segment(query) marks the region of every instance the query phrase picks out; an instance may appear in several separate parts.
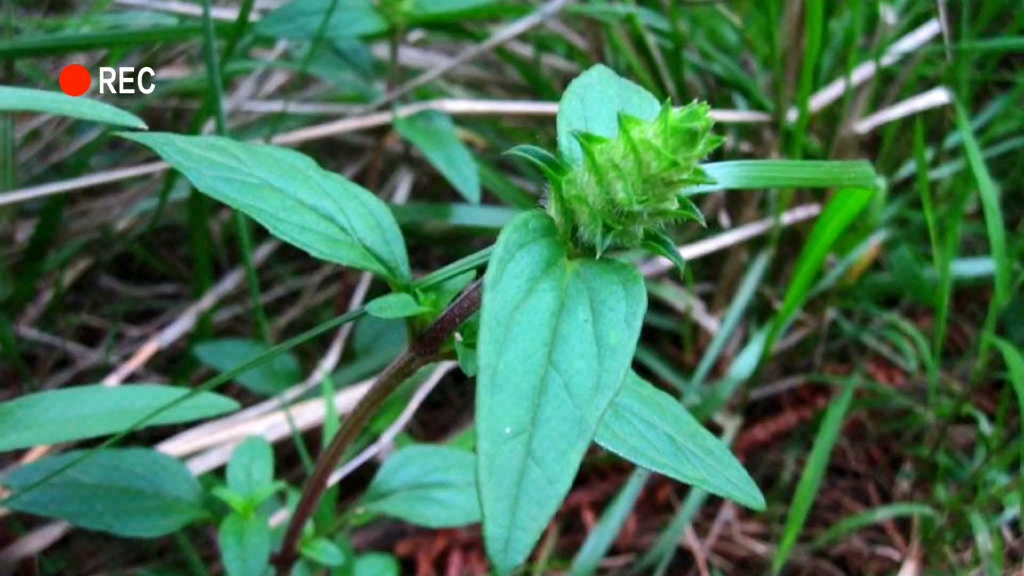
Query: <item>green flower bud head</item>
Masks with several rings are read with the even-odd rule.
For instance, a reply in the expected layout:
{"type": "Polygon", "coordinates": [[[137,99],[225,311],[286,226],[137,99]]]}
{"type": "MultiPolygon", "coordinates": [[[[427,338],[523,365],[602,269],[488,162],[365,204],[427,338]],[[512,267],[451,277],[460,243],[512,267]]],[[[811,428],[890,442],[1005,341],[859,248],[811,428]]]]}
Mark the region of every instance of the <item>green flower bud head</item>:
{"type": "Polygon", "coordinates": [[[711,182],[698,163],[722,143],[723,139],[711,133],[713,123],[707,103],[694,102],[676,110],[666,103],[656,118],[646,121],[624,114],[619,115],[619,135],[613,139],[582,132],[573,133],[583,150],[583,162],[564,171],[552,180],[548,210],[567,239],[578,246],[594,248],[598,256],[610,248],[636,248],[648,243],[653,235],[660,235],[666,224],[681,220],[695,220],[703,224],[703,217],[694,204],[682,193],[687,187],[711,182]]]}

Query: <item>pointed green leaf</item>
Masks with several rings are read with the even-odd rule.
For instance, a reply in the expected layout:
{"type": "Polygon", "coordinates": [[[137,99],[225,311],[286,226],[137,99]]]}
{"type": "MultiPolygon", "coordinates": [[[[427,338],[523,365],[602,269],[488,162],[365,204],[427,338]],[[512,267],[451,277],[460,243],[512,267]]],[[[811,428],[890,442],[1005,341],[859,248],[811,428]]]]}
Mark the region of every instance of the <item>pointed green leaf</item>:
{"type": "Polygon", "coordinates": [[[345,554],[338,545],[324,538],[316,538],[303,543],[300,547],[300,554],[305,558],[327,567],[337,567],[345,564],[345,554]]]}
{"type": "Polygon", "coordinates": [[[36,112],[66,116],[79,119],[132,128],[147,129],[144,121],[133,114],[106,103],[82,97],[74,97],[58,92],[9,86],[0,86],[0,112],[36,112]]]}
{"type": "Polygon", "coordinates": [[[583,132],[614,139],[619,133],[619,113],[625,113],[643,120],[653,120],[661,110],[661,105],[657,99],[641,86],[620,76],[605,66],[598,63],[570,82],[562,96],[557,115],[558,150],[562,158],[571,164],[580,164],[583,160],[583,151],[573,132],[583,132]]]}
{"type": "MultiPolygon", "coordinates": [[[[302,379],[303,375],[298,359],[291,353],[281,353],[235,378],[236,382],[254,393],[270,396],[281,392],[302,379]]],[[[267,352],[270,348],[267,344],[253,340],[233,338],[224,338],[198,343],[192,352],[201,363],[223,373],[229,370],[267,352]]]]}
{"type": "Polygon", "coordinates": [[[395,129],[425,155],[427,159],[453,186],[470,203],[479,203],[481,195],[479,169],[469,149],[458,137],[454,124],[448,115],[434,111],[424,111],[408,117],[396,117],[394,123],[395,129]]]}
{"type": "Polygon", "coordinates": [[[227,576],[261,576],[267,573],[272,550],[272,537],[267,517],[260,514],[245,516],[230,513],[221,523],[218,532],[221,556],[227,576]]]}
{"type": "Polygon", "coordinates": [[[240,406],[236,401],[212,392],[200,392],[187,399],[181,399],[193,392],[189,389],[155,384],[130,384],[111,388],[99,384],[72,387],[29,394],[0,404],[0,452],[39,445],[88,439],[121,432],[153,412],[175,402],[181,401],[147,421],[146,426],[151,426],[192,421],[212,417],[236,410],[240,406]]]}
{"type": "Polygon", "coordinates": [[[518,145],[505,152],[505,154],[519,157],[528,161],[542,171],[542,172],[548,180],[555,180],[561,178],[568,170],[567,166],[551,153],[537,146],[529,145],[518,145]]]}
{"type": "Polygon", "coordinates": [[[411,277],[404,240],[395,220],[385,203],[368,191],[338,174],[321,169],[312,159],[298,152],[277,146],[246,143],[216,136],[186,136],[168,133],[124,133],[123,136],[148,146],[180,172],[200,191],[252,217],[281,239],[306,251],[317,258],[379,274],[399,285],[409,285],[411,277]]]}
{"type": "Polygon", "coordinates": [[[721,441],[702,426],[677,400],[646,382],[631,370],[627,375],[623,386],[602,418],[595,440],[605,448],[641,466],[684,483],[700,488],[756,510],[764,510],[765,502],[762,493],[739,462],[721,441]]]}
{"type": "Polygon", "coordinates": [[[412,445],[401,449],[387,459],[377,473],[364,497],[362,506],[366,511],[398,518],[413,524],[430,528],[459,527],[479,522],[480,514],[476,477],[476,459],[471,452],[444,446],[412,445]]]}
{"type": "Polygon", "coordinates": [[[664,233],[665,232],[657,231],[648,234],[641,246],[657,255],[663,256],[672,262],[677,268],[680,274],[684,273],[685,267],[685,262],[679,252],[673,240],[664,233]]]}
{"type": "Polygon", "coordinates": [[[584,454],[592,440],[601,416],[619,389],[634,352],[647,302],[642,276],[633,268],[615,260],[570,260],[549,215],[532,210],[519,216],[502,231],[485,275],[478,350],[479,369],[477,399],[478,470],[486,549],[499,574],[508,573],[525,560],[570,488],[584,454]]]}
{"type": "Polygon", "coordinates": [[[252,436],[245,440],[235,448],[227,465],[226,478],[228,488],[237,494],[250,499],[254,499],[266,493],[267,488],[273,484],[274,466],[274,460],[272,448],[267,440],[260,436],[252,436]]]}
{"type": "Polygon", "coordinates": [[[102,449],[77,463],[74,469],[52,477],[20,496],[19,490],[33,485],[80,458],[85,451],[73,451],[61,455],[48,457],[15,469],[0,478],[0,484],[11,490],[13,494],[2,504],[15,511],[64,520],[81,527],[127,537],[151,538],[169,534],[206,515],[203,505],[203,492],[198,482],[182,463],[150,448],[102,449]]]}
{"type": "Polygon", "coordinates": [[[367,313],[375,317],[385,319],[395,319],[415,316],[430,311],[429,309],[419,304],[413,296],[407,293],[393,293],[381,296],[369,302],[366,306],[367,313]]]}
{"type": "Polygon", "coordinates": [[[390,26],[384,17],[379,13],[371,0],[294,0],[268,13],[261,19],[255,27],[256,32],[262,35],[283,39],[308,41],[316,36],[328,11],[333,8],[324,32],[326,39],[337,41],[349,41],[356,38],[381,34],[387,31],[390,26]]]}

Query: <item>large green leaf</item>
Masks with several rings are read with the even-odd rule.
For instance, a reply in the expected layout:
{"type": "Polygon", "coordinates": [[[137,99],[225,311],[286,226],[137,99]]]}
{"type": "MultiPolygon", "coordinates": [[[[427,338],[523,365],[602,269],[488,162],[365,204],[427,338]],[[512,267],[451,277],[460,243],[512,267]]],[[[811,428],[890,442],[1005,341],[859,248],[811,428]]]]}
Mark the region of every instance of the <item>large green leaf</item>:
{"type": "Polygon", "coordinates": [[[259,34],[284,39],[308,41],[316,35],[328,10],[334,5],[334,9],[323,33],[327,39],[338,41],[385,33],[389,28],[388,22],[378,11],[371,0],[295,0],[269,13],[254,28],[259,34]]]}
{"type": "Polygon", "coordinates": [[[184,422],[208,418],[236,410],[240,406],[234,400],[212,392],[200,392],[187,399],[181,399],[191,393],[190,389],[154,384],[132,384],[118,387],[87,385],[28,394],[0,404],[0,451],[14,450],[38,445],[87,439],[122,432],[143,418],[171,403],[181,401],[156,415],[144,425],[148,426],[184,422]]]}
{"type": "Polygon", "coordinates": [[[379,274],[397,284],[406,285],[411,282],[407,253],[401,232],[386,204],[367,190],[339,175],[322,169],[310,158],[295,151],[275,146],[247,143],[216,136],[186,136],[168,133],[126,133],[125,137],[148,146],[192,182],[198,190],[247,214],[269,229],[273,234],[321,259],[379,274]]]}
{"type": "Polygon", "coordinates": [[[763,510],[765,506],[763,495],[743,467],[720,440],[706,429],[676,400],[630,371],[623,386],[602,418],[595,439],[603,447],[641,466],[684,483],[698,487],[756,510],[763,510]]]}
{"type": "Polygon", "coordinates": [[[272,536],[267,517],[261,513],[245,516],[233,512],[223,520],[218,531],[218,537],[221,555],[225,571],[230,576],[260,576],[267,573],[272,550],[272,536]]]}
{"type": "Polygon", "coordinates": [[[471,452],[444,446],[414,445],[399,450],[384,462],[364,496],[363,508],[370,512],[395,517],[417,525],[433,528],[457,527],[480,522],[480,511],[476,478],[476,459],[471,452]]]}
{"type": "MultiPolygon", "coordinates": [[[[269,396],[280,392],[301,380],[303,375],[298,361],[292,353],[282,353],[244,373],[236,377],[234,381],[255,393],[269,396]]],[[[267,352],[271,348],[262,342],[244,339],[226,338],[198,343],[192,350],[197,359],[205,365],[222,372],[229,370],[267,352]]]]}
{"type": "Polygon", "coordinates": [[[74,451],[51,457],[17,468],[0,478],[0,483],[13,492],[3,505],[19,512],[61,519],[84,528],[102,531],[125,537],[157,537],[171,533],[206,515],[203,505],[203,492],[198,482],[179,461],[148,448],[102,449],[77,463],[72,469],[56,475],[21,495],[18,490],[34,485],[70,463],[80,459],[84,451],[74,451]]]}
{"type": "Polygon", "coordinates": [[[576,165],[583,161],[582,149],[572,133],[579,131],[587,132],[610,138],[617,137],[619,130],[619,113],[625,113],[644,120],[650,120],[656,117],[661,107],[657,99],[642,87],[619,76],[608,67],[599,64],[593,66],[570,83],[561,97],[556,121],[557,129],[558,149],[563,160],[576,165]]]}
{"type": "Polygon", "coordinates": [[[8,86],[0,86],[0,112],[38,112],[73,117],[79,119],[132,128],[147,128],[145,122],[133,114],[103,102],[80,97],[74,97],[58,92],[8,86]]]}
{"type": "Polygon", "coordinates": [[[477,398],[478,474],[487,550],[499,574],[511,571],[525,559],[567,493],[601,417],[619,389],[634,352],[647,302],[642,276],[632,267],[613,260],[570,260],[549,215],[532,210],[517,217],[501,233],[485,276],[478,350],[479,369],[477,398]]]}
{"type": "Polygon", "coordinates": [[[455,188],[465,199],[472,203],[479,203],[481,194],[479,170],[468,147],[457,137],[454,124],[448,115],[435,111],[425,111],[408,117],[396,118],[394,124],[397,131],[423,153],[428,160],[455,188]]]}

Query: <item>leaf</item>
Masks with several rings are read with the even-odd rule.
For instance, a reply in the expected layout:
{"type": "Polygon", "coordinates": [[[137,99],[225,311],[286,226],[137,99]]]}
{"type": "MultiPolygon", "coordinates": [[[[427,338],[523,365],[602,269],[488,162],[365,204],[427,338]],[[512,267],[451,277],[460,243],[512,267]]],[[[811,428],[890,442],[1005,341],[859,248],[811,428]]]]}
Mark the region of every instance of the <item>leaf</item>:
{"type": "Polygon", "coordinates": [[[481,195],[479,169],[469,149],[457,136],[454,123],[448,115],[435,111],[424,111],[408,117],[396,117],[394,121],[395,128],[403,137],[414,145],[427,159],[453,186],[463,198],[472,203],[479,203],[481,195]]]}
{"type": "Polygon", "coordinates": [[[478,352],[479,366],[477,400],[478,469],[486,548],[499,573],[508,573],[526,558],[569,489],[584,454],[593,439],[599,419],[619,389],[634,352],[647,302],[642,276],[633,268],[615,260],[570,260],[549,215],[532,210],[517,217],[500,234],[484,279],[478,352]]]}
{"type": "Polygon", "coordinates": [[[143,120],[133,114],[103,102],[81,97],[73,97],[59,92],[9,86],[0,86],[0,112],[36,112],[66,116],[79,119],[132,128],[146,129],[147,126],[143,120]]]}
{"type": "Polygon", "coordinates": [[[203,492],[198,482],[182,463],[150,448],[99,449],[69,470],[50,478],[22,495],[18,491],[34,484],[83,456],[86,451],[73,451],[61,455],[48,457],[15,469],[1,478],[0,483],[14,492],[3,504],[14,511],[65,520],[80,527],[107,532],[118,536],[150,538],[169,534],[207,515],[203,505],[203,492]]]}
{"type": "Polygon", "coordinates": [[[650,233],[646,236],[642,246],[653,254],[663,256],[673,263],[681,275],[685,270],[685,262],[672,239],[662,231],[655,231],[650,233]]]}
{"type": "Polygon", "coordinates": [[[862,160],[849,161],[782,160],[739,160],[705,163],[700,166],[715,183],[691,187],[684,190],[687,195],[723,190],[805,188],[876,188],[879,177],[870,163],[862,160]]]}
{"type": "Polygon", "coordinates": [[[258,514],[249,516],[230,514],[222,521],[218,532],[221,556],[226,573],[230,576],[261,576],[268,571],[272,548],[271,532],[266,516],[258,514]]]}
{"type": "Polygon", "coordinates": [[[332,567],[337,567],[345,564],[345,554],[336,544],[324,538],[316,538],[301,544],[300,549],[300,553],[303,557],[325,566],[332,567]]]}
{"type": "Polygon", "coordinates": [[[786,292],[781,308],[777,314],[766,344],[764,354],[770,353],[772,345],[780,332],[806,300],[816,278],[831,248],[845,231],[857,218],[874,196],[874,190],[853,188],[841,190],[836,193],[820,215],[799,255],[794,273],[786,292]]]}
{"type": "Polygon", "coordinates": [[[957,126],[963,138],[964,151],[972,172],[978,184],[979,192],[992,259],[995,263],[995,292],[994,305],[998,310],[1010,300],[1013,266],[1007,253],[1006,226],[1000,205],[1000,192],[985,163],[983,154],[970,126],[970,120],[966,111],[958,101],[955,106],[956,110],[957,126]]]}
{"type": "Polygon", "coordinates": [[[145,427],[199,420],[238,410],[239,404],[231,399],[212,392],[195,392],[190,389],[156,384],[134,384],[112,387],[96,384],[32,393],[0,404],[0,451],[20,449],[38,445],[87,439],[122,432],[153,412],[179,401],[145,422],[145,427]]]}
{"type": "MultiPolygon", "coordinates": [[[[282,353],[236,377],[236,382],[255,393],[268,396],[277,394],[302,379],[303,375],[298,361],[292,353],[282,353]]],[[[193,348],[193,353],[200,362],[209,367],[221,372],[227,371],[269,351],[270,347],[261,342],[246,339],[224,338],[199,343],[193,348]]]]}
{"type": "Polygon", "coordinates": [[[430,528],[459,527],[479,522],[480,514],[476,477],[476,459],[471,452],[444,446],[424,445],[413,445],[401,449],[388,458],[378,471],[364,497],[362,506],[366,511],[398,518],[413,524],[430,528]]]}
{"type": "Polygon", "coordinates": [[[832,451],[853,398],[855,383],[851,381],[847,383],[841,396],[830,405],[823,419],[797,486],[788,512],[781,540],[772,563],[773,574],[779,574],[786,562],[801,532],[828,466],[832,451]]]}
{"type": "Polygon", "coordinates": [[[506,155],[514,156],[522,158],[528,161],[540,170],[549,181],[557,180],[565,175],[568,170],[566,165],[560,160],[549,152],[539,147],[531,145],[518,145],[505,152],[506,155]]]}
{"type": "Polygon", "coordinates": [[[267,489],[273,484],[274,466],[273,450],[267,440],[260,436],[251,436],[238,445],[234,450],[227,465],[226,474],[227,485],[230,490],[237,494],[250,499],[266,494],[267,489]]]}
{"type": "Polygon", "coordinates": [[[412,283],[404,239],[387,205],[367,190],[339,175],[322,169],[311,159],[301,153],[277,146],[246,143],[217,136],[186,136],[168,133],[123,133],[124,137],[148,146],[180,172],[200,191],[250,216],[269,229],[272,234],[318,258],[382,275],[391,282],[403,286],[412,283]]]}
{"type": "Polygon", "coordinates": [[[308,41],[316,36],[327,12],[334,3],[334,9],[324,31],[324,38],[335,41],[350,40],[361,37],[381,34],[387,31],[390,26],[383,16],[378,12],[371,0],[295,0],[272,11],[262,18],[254,28],[258,34],[282,39],[308,41]]]}
{"type": "Polygon", "coordinates": [[[763,510],[766,504],[760,490],[725,444],[707,430],[675,399],[651,385],[631,371],[626,376],[623,386],[602,418],[595,440],[600,445],[624,458],[650,470],[731,500],[754,510],[763,510]]]}
{"type": "Polygon", "coordinates": [[[499,16],[508,10],[508,6],[503,6],[494,0],[412,0],[409,10],[409,20],[416,25],[439,24],[465,21],[471,19],[475,19],[499,16]]]}
{"type": "Polygon", "coordinates": [[[625,113],[643,120],[652,120],[658,115],[661,106],[657,99],[641,86],[623,78],[604,65],[596,64],[569,83],[561,98],[556,120],[557,127],[558,149],[562,159],[571,164],[580,164],[584,158],[581,147],[573,133],[586,132],[609,138],[617,137],[619,130],[619,113],[625,113]]]}
{"type": "Polygon", "coordinates": [[[366,309],[367,313],[373,316],[384,319],[396,319],[409,317],[418,315],[429,311],[429,309],[419,304],[413,296],[407,293],[392,293],[374,299],[366,305],[366,309]]]}
{"type": "Polygon", "coordinates": [[[372,552],[357,556],[353,570],[353,576],[400,576],[400,566],[396,558],[390,554],[378,552],[372,552]]]}

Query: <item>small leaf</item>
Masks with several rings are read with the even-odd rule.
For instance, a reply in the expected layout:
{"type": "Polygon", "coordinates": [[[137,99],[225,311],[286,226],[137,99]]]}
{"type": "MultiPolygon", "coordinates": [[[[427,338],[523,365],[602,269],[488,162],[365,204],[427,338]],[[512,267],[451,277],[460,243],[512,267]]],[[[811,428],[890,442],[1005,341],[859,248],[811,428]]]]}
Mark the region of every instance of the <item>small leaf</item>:
{"type": "Polygon", "coordinates": [[[463,341],[456,339],[454,344],[457,360],[461,369],[467,376],[472,377],[476,375],[478,371],[478,365],[476,349],[466,345],[463,341]]]}
{"type": "Polygon", "coordinates": [[[623,386],[602,418],[595,440],[598,444],[630,461],[663,475],[734,501],[755,510],[763,510],[765,506],[763,495],[743,467],[720,440],[708,431],[675,399],[651,385],[630,370],[623,386]]]}
{"type": "Polygon", "coordinates": [[[373,316],[384,319],[393,319],[404,318],[418,315],[429,311],[429,309],[419,304],[413,296],[407,293],[392,293],[377,298],[369,302],[366,306],[367,313],[373,316]]]}
{"type": "Polygon", "coordinates": [[[403,236],[385,203],[368,191],[338,174],[321,169],[312,159],[298,152],[277,146],[246,143],[216,136],[186,136],[168,133],[123,133],[124,137],[148,146],[180,172],[200,191],[250,216],[269,229],[272,234],[318,258],[382,275],[391,282],[403,286],[412,282],[403,236]]]}
{"type": "Polygon", "coordinates": [[[352,576],[400,576],[400,566],[396,558],[389,554],[378,552],[372,552],[361,555],[356,559],[352,576]]]}
{"type": "Polygon", "coordinates": [[[226,573],[230,576],[260,576],[267,573],[272,550],[272,540],[268,519],[262,515],[243,516],[236,514],[229,514],[221,523],[218,533],[221,555],[226,573]]]}
{"type": "Polygon", "coordinates": [[[427,159],[453,186],[463,198],[472,203],[479,203],[481,195],[479,169],[469,149],[458,137],[454,124],[448,115],[434,111],[424,111],[408,117],[396,117],[394,123],[395,129],[425,155],[427,159]]]}
{"type": "Polygon", "coordinates": [[[144,121],[133,114],[103,102],[81,97],[74,97],[58,92],[8,86],[0,86],[0,112],[36,112],[60,115],[124,127],[146,129],[147,127],[144,121]]]}
{"type": "Polygon", "coordinates": [[[506,155],[515,156],[522,158],[528,161],[540,170],[548,180],[557,180],[564,176],[568,171],[568,167],[563,164],[562,161],[546,150],[537,146],[529,145],[518,145],[505,152],[506,155]]]}
{"type": "Polygon", "coordinates": [[[363,507],[370,512],[399,518],[413,524],[430,528],[459,527],[479,522],[480,514],[476,477],[476,460],[472,452],[443,446],[413,445],[397,451],[384,462],[364,496],[363,507]]]}
{"type": "Polygon", "coordinates": [[[337,567],[345,564],[345,554],[337,544],[323,538],[315,538],[315,539],[305,542],[300,547],[300,553],[303,557],[313,561],[324,566],[333,567],[337,567]]]}
{"type": "Polygon", "coordinates": [[[252,500],[261,495],[266,494],[267,489],[273,484],[274,464],[273,450],[267,440],[260,436],[251,436],[238,445],[233,452],[226,469],[226,479],[228,488],[235,493],[252,500]]]}
{"type": "MultiPolygon", "coordinates": [[[[301,368],[293,353],[281,353],[235,378],[236,382],[255,393],[268,396],[281,392],[301,380],[303,376],[301,368]]],[[[252,340],[231,338],[225,338],[198,343],[192,352],[201,363],[222,372],[227,371],[256,357],[267,352],[270,348],[264,343],[252,340]]]]}
{"type": "Polygon", "coordinates": [[[614,139],[619,133],[619,115],[624,113],[642,120],[651,120],[658,116],[661,106],[657,99],[641,86],[623,78],[604,65],[596,64],[569,83],[561,98],[557,115],[558,148],[562,158],[571,164],[577,165],[583,163],[583,153],[574,133],[583,132],[614,139]]]}
{"type": "Polygon", "coordinates": [[[225,486],[214,486],[210,491],[212,495],[227,504],[233,511],[243,515],[247,515],[252,511],[253,507],[249,499],[233,491],[225,486]]]}
{"type": "Polygon", "coordinates": [[[96,384],[60,389],[28,394],[0,404],[0,451],[14,450],[38,445],[87,439],[122,432],[159,409],[179,401],[145,423],[143,427],[185,422],[213,417],[236,410],[240,405],[232,399],[210,392],[199,392],[186,399],[194,391],[184,388],[154,384],[133,384],[111,387],[96,384]]]}
{"type": "Polygon", "coordinates": [[[641,246],[656,255],[663,256],[672,262],[677,268],[681,275],[685,269],[685,262],[679,252],[673,240],[663,232],[657,231],[649,233],[641,246]]]}
{"type": "Polygon", "coordinates": [[[485,275],[478,350],[479,369],[477,399],[478,473],[487,552],[499,573],[509,573],[526,558],[570,488],[581,461],[594,436],[601,416],[620,388],[634,352],[646,306],[646,293],[642,277],[634,268],[613,260],[570,260],[550,217],[541,211],[530,211],[519,216],[501,232],[485,275]]]}
{"type": "Polygon", "coordinates": [[[66,520],[74,525],[126,537],[153,538],[171,533],[207,515],[203,505],[203,492],[198,482],[180,461],[150,449],[127,448],[99,450],[70,469],[49,479],[21,495],[18,491],[35,484],[83,456],[86,451],[74,451],[46,458],[17,468],[0,478],[0,483],[14,492],[2,505],[19,512],[66,520]]]}
{"type": "Polygon", "coordinates": [[[371,0],[295,0],[272,11],[262,18],[255,27],[256,32],[262,35],[283,39],[308,41],[316,36],[322,25],[325,17],[333,4],[333,10],[324,30],[325,39],[336,41],[347,41],[361,37],[381,34],[389,30],[389,24],[376,8],[371,0]]]}

